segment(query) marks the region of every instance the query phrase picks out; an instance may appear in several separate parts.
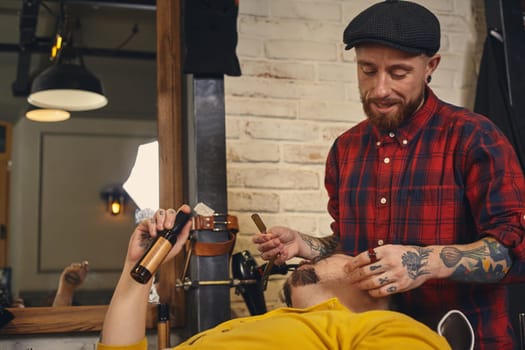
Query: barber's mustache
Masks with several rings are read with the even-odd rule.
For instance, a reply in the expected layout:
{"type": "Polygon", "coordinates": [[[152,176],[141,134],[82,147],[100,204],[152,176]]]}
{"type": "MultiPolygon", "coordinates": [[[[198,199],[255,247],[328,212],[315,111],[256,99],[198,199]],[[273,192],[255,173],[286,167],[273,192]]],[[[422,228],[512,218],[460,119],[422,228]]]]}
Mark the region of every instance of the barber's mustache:
{"type": "Polygon", "coordinates": [[[400,104],[403,102],[402,101],[398,99],[388,98],[373,98],[365,97],[363,100],[364,103],[369,104],[380,104],[389,105],[400,104]]]}

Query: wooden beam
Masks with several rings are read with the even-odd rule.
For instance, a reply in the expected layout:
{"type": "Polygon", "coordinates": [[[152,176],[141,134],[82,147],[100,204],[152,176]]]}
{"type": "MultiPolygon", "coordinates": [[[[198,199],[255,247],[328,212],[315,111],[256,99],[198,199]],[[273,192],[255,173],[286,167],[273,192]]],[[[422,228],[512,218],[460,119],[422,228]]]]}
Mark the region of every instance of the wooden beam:
{"type": "MultiPolygon", "coordinates": [[[[159,161],[160,187],[160,208],[177,208],[185,201],[184,192],[182,146],[183,142],[182,121],[182,75],[181,34],[181,7],[180,0],[157,0],[157,82],[159,161]]],[[[163,265],[159,272],[160,284],[158,288],[161,302],[170,304],[171,313],[174,317],[171,322],[172,326],[179,327],[184,326],[184,291],[175,289],[176,278],[181,276],[184,264],[184,254],[179,254],[174,261],[163,265]]]]}
{"type": "Polygon", "coordinates": [[[0,150],[0,268],[4,268],[8,266],[9,231],[7,232],[9,225],[8,218],[9,220],[9,184],[10,180],[9,175],[10,171],[9,170],[11,158],[12,138],[12,128],[11,124],[0,120],[0,144],[4,145],[0,150]]]}

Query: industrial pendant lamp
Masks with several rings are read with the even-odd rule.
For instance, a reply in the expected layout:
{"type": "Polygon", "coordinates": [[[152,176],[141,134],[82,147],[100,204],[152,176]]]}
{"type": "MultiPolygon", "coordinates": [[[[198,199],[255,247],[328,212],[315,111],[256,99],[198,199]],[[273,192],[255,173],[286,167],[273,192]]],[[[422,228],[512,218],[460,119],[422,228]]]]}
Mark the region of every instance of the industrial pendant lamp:
{"type": "Polygon", "coordinates": [[[71,27],[72,23],[66,15],[64,1],[60,0],[60,9],[59,24],[50,58],[55,63],[44,70],[33,80],[27,101],[32,105],[43,108],[70,111],[84,111],[97,109],[105,106],[109,102],[104,94],[102,82],[86,68],[80,50],[73,45],[73,31],[71,27]],[[67,34],[63,38],[62,33],[67,34]]]}
{"type": "Polygon", "coordinates": [[[59,109],[69,111],[84,111],[97,109],[105,106],[109,102],[104,94],[102,83],[88,70],[82,65],[71,63],[63,63],[59,62],[49,67],[40,73],[34,80],[31,87],[31,91],[27,101],[34,106],[45,108],[59,109]]]}

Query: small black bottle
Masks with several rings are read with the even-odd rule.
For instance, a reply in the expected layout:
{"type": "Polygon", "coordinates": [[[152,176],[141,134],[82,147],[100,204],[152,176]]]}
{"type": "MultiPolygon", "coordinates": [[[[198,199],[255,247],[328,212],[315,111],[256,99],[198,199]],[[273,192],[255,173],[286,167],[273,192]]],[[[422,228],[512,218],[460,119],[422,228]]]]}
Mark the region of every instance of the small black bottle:
{"type": "Polygon", "coordinates": [[[183,228],[191,217],[191,213],[186,213],[180,210],[177,214],[174,225],[171,229],[163,230],[158,232],[156,237],[152,242],[142,257],[131,271],[131,276],[138,282],[143,284],[147,283],[157,270],[177,240],[177,238],[183,228]]]}

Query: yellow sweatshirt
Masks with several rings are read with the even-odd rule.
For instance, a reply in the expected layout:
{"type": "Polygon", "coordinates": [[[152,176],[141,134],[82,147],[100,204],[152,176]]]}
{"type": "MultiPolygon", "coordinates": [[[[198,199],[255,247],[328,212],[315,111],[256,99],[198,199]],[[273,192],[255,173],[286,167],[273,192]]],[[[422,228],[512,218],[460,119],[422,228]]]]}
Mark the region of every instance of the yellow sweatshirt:
{"type": "MultiPolygon", "coordinates": [[[[179,350],[188,349],[226,350],[237,349],[262,350],[274,349],[295,350],[351,349],[368,350],[405,350],[450,349],[447,341],[425,325],[401,313],[381,310],[358,313],[351,312],[334,297],[322,303],[305,309],[281,308],[260,315],[229,320],[211,329],[197,334],[175,348],[179,350]]],[[[97,350],[147,350],[147,342],[145,338],[139,343],[120,347],[97,344],[97,350]]]]}

